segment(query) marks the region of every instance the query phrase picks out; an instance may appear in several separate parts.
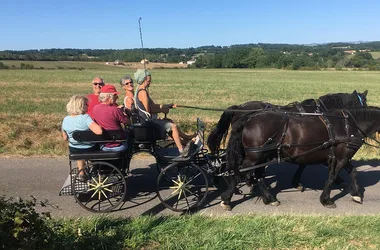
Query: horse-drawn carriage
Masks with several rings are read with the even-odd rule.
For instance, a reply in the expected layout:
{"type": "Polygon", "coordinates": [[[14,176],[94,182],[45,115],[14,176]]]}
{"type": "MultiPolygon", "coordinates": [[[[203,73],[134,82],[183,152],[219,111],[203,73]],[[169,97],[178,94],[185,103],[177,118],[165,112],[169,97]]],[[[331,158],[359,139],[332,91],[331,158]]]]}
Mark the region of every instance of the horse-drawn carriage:
{"type": "MultiPolygon", "coordinates": [[[[157,195],[163,205],[172,210],[181,212],[200,207],[206,198],[212,179],[223,176],[229,186],[221,197],[223,206],[229,210],[232,195],[236,192],[237,184],[243,180],[250,184],[256,183],[260,188],[264,203],[275,205],[279,204],[276,198],[272,196],[264,182],[265,166],[286,161],[301,165],[293,178],[293,185],[298,186],[302,171],[306,164],[324,163],[329,165],[329,177],[321,197],[321,203],[327,207],[335,207],[334,203],[329,196],[332,183],[338,176],[339,169],[346,168],[350,173],[352,184],[350,192],[355,202],[362,202],[362,198],[356,178],[356,172],[349,160],[363,143],[362,139],[371,133],[380,130],[380,108],[366,108],[366,99],[367,91],[358,94],[355,90],[352,94],[328,95],[315,100],[281,107],[259,102],[252,102],[238,106],[233,106],[224,113],[208,139],[208,147],[211,151],[204,148],[204,123],[197,118],[197,137],[187,157],[180,157],[177,149],[173,147],[162,147],[159,142],[166,139],[166,134],[162,134],[152,123],[134,123],[129,129],[128,150],[124,152],[111,152],[99,151],[88,153],[70,155],[70,174],[60,194],[73,194],[78,203],[87,210],[94,212],[110,212],[126,201],[127,179],[131,159],[133,155],[142,152],[150,153],[156,160],[158,172],[157,183],[157,195]],[[219,149],[220,142],[232,126],[227,152],[219,149]],[[83,159],[87,162],[82,174],[72,165],[72,161],[83,159]],[[336,110],[326,111],[333,108],[341,108],[352,107],[349,111],[336,110]]],[[[87,132],[77,132],[72,136],[78,141],[95,143],[120,142],[118,134],[111,131],[100,136],[87,132]]]]}
{"type": "MultiPolygon", "coordinates": [[[[126,201],[127,189],[127,178],[132,157],[136,154],[143,152],[150,154],[155,158],[158,172],[157,181],[157,195],[163,205],[174,211],[182,212],[199,207],[207,196],[210,182],[208,173],[213,172],[222,162],[222,158],[218,156],[211,156],[203,146],[204,140],[204,124],[198,117],[197,122],[197,135],[186,157],[179,156],[179,151],[167,139],[167,135],[149,121],[144,123],[136,122],[128,128],[129,135],[127,140],[128,148],[125,152],[115,151],[104,151],[100,150],[86,153],[69,154],[70,173],[59,195],[73,195],[78,203],[84,208],[92,212],[109,212],[117,208],[126,201]],[[73,162],[77,160],[86,160],[85,168],[79,171],[73,162]]],[[[118,131],[106,131],[101,135],[96,135],[89,131],[77,131],[72,134],[74,139],[83,143],[95,143],[124,142],[118,131]]]]}

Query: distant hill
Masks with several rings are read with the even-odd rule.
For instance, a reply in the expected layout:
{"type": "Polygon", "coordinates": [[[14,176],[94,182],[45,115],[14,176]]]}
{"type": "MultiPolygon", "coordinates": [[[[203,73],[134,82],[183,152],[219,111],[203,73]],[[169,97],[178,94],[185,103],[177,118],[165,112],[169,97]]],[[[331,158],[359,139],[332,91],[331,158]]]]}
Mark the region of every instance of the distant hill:
{"type": "Polygon", "coordinates": [[[160,63],[180,63],[195,62],[193,67],[228,68],[245,68],[268,67],[286,68],[290,66],[294,69],[298,69],[308,67],[312,68],[331,67],[369,67],[377,64],[376,58],[365,56],[365,63],[354,57],[354,61],[348,61],[352,59],[346,55],[379,52],[380,50],[380,41],[374,41],[370,42],[339,42],[320,44],[277,44],[263,43],[237,44],[229,46],[216,46],[212,45],[193,48],[148,48],[143,50],[138,48],[117,50],[111,49],[80,49],[66,48],[60,49],[56,48],[50,49],[30,50],[16,51],[12,50],[0,51],[0,60],[52,61],[97,61],[112,62],[119,60],[126,62],[140,62],[143,56],[151,62],[160,63]]]}

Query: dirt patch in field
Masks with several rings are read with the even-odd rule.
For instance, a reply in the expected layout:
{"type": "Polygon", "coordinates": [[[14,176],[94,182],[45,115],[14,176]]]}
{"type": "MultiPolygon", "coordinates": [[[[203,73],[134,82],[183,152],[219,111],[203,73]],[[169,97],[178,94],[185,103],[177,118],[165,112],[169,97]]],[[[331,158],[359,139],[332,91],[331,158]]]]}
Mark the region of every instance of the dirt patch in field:
{"type": "MultiPolygon", "coordinates": [[[[145,67],[148,69],[171,68],[187,68],[187,64],[169,63],[147,63],[145,67]]],[[[143,64],[142,64],[138,62],[125,62],[124,65],[115,65],[112,63],[108,63],[110,64],[103,63],[111,67],[116,67],[129,68],[138,69],[143,67],[143,64]]]]}

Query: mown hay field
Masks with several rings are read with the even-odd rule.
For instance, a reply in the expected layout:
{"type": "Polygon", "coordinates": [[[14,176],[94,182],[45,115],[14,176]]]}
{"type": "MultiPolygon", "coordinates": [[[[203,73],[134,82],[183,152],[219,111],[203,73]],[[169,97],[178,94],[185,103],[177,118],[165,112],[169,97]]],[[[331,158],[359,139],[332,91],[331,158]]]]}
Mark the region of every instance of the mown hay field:
{"type": "MultiPolygon", "coordinates": [[[[354,90],[361,92],[369,90],[367,98],[369,105],[380,106],[380,72],[372,71],[298,71],[276,70],[228,69],[151,69],[153,81],[150,90],[152,98],[158,103],[175,103],[182,105],[210,108],[224,109],[234,104],[238,104],[253,100],[264,101],[281,105],[310,98],[317,98],[328,93],[345,92],[350,93],[354,90]]],[[[67,146],[60,136],[60,122],[66,114],[65,106],[71,96],[75,94],[89,94],[92,88],[91,81],[94,76],[102,76],[107,83],[115,84],[120,91],[118,82],[121,77],[128,74],[133,76],[135,69],[127,67],[111,66],[100,63],[68,62],[28,62],[37,67],[44,67],[44,69],[25,70],[15,69],[0,70],[0,86],[3,91],[3,96],[0,100],[0,155],[67,155],[67,146]]],[[[207,123],[208,133],[221,116],[221,111],[214,111],[180,108],[170,111],[170,117],[186,130],[194,130],[195,120],[198,116],[207,123]]],[[[376,157],[377,151],[373,149],[359,151],[359,157],[376,157]]],[[[6,64],[18,66],[21,62],[13,61],[2,61],[6,64]]]]}

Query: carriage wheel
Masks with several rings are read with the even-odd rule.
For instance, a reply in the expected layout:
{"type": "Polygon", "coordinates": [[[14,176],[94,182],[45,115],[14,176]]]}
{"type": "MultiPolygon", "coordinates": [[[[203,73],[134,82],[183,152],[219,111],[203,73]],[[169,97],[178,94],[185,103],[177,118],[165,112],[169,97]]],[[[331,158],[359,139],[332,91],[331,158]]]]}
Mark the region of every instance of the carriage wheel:
{"type": "Polygon", "coordinates": [[[171,210],[178,212],[184,212],[200,206],[204,201],[208,193],[208,182],[207,177],[204,172],[197,166],[193,164],[182,165],[178,163],[174,163],[164,168],[158,177],[157,182],[157,193],[161,203],[171,210]]]}
{"type": "Polygon", "coordinates": [[[74,197],[79,204],[81,206],[87,210],[93,212],[109,212],[116,208],[124,201],[126,194],[126,182],[124,174],[112,164],[105,162],[91,162],[75,175],[73,182],[74,197]]]}

